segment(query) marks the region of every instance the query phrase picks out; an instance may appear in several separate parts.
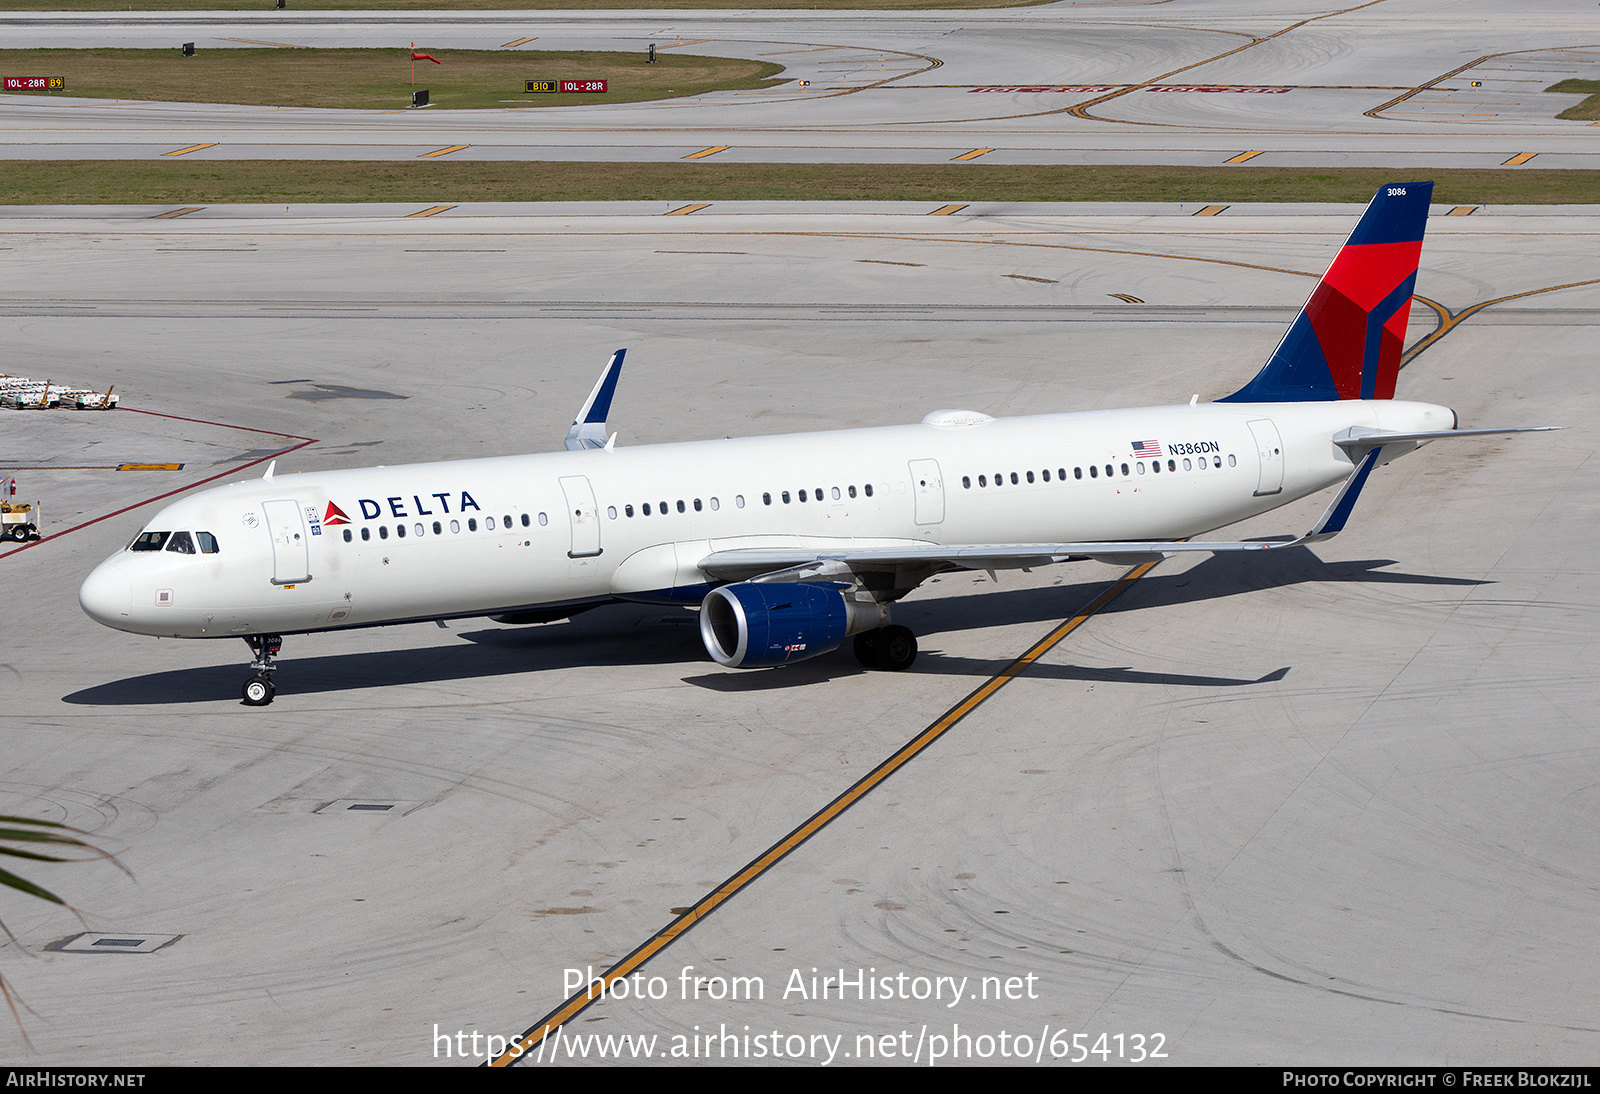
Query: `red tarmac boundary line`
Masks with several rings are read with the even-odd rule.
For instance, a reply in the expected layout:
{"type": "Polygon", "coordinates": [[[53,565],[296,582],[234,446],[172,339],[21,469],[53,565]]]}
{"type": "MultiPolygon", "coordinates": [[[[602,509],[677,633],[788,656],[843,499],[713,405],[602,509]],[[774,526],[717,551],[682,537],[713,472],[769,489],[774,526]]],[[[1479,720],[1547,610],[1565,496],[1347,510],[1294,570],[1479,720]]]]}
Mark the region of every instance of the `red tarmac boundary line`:
{"type": "Polygon", "coordinates": [[[71,533],[150,504],[191,490],[316,443],[317,439],[273,431],[166,414],[133,408],[120,408],[119,412],[129,412],[290,439],[300,442],[178,488],[150,497],[31,542],[0,555],[0,559],[5,559],[42,544],[56,540],[71,533]]]}

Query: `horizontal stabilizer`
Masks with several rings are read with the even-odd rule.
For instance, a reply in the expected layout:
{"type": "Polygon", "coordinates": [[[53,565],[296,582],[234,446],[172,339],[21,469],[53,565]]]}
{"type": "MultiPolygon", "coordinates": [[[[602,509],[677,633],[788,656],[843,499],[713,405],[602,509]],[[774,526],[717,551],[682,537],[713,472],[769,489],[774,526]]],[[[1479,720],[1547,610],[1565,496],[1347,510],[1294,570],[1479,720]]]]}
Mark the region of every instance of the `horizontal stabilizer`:
{"type": "Polygon", "coordinates": [[[1334,436],[1332,442],[1351,453],[1357,453],[1372,447],[1405,443],[1425,443],[1432,440],[1556,430],[1566,427],[1506,427],[1502,428],[1458,429],[1401,433],[1365,427],[1351,427],[1334,436]]]}
{"type": "Polygon", "coordinates": [[[578,413],[565,440],[565,449],[573,451],[584,449],[603,449],[611,447],[608,438],[606,424],[626,350],[621,348],[612,355],[583,406],[578,413]]]}

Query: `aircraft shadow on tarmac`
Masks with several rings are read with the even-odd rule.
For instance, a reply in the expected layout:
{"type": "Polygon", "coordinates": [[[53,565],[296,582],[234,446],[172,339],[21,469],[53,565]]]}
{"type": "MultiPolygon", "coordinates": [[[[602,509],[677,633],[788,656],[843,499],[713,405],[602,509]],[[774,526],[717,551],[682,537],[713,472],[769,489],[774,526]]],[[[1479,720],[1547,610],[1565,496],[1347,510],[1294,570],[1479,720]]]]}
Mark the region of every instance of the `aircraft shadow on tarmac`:
{"type": "MultiPolygon", "coordinates": [[[[601,608],[562,625],[455,632],[469,644],[295,658],[291,634],[277,674],[285,696],[340,692],[409,684],[493,678],[546,670],[592,666],[705,665],[706,657],[690,613],[677,625],[637,626],[637,606],[601,608]]],[[[1480,580],[1382,571],[1392,560],[1367,560],[1324,563],[1306,548],[1291,548],[1266,556],[1218,555],[1178,574],[1147,576],[1106,611],[1131,611],[1194,603],[1309,582],[1463,586],[1488,584],[1480,580]]],[[[1063,584],[1057,594],[1036,588],[987,591],[902,603],[897,614],[921,636],[924,649],[910,673],[993,677],[1011,660],[943,656],[934,644],[941,633],[1033,622],[1058,623],[1083,604],[1103,582],[1090,585],[1063,584]]],[[[62,697],[71,704],[109,706],[212,702],[234,698],[248,671],[242,642],[238,664],[181,668],[106,682],[62,697]]],[[[848,640],[840,651],[776,671],[712,672],[684,677],[686,684],[727,693],[787,688],[863,673],[850,654],[848,640]]],[[[1224,687],[1246,686],[1281,679],[1290,669],[1280,668],[1258,678],[1235,678],[1037,663],[1026,670],[1030,675],[1062,680],[1224,687]]],[[[662,619],[677,620],[671,608],[662,619]]]]}

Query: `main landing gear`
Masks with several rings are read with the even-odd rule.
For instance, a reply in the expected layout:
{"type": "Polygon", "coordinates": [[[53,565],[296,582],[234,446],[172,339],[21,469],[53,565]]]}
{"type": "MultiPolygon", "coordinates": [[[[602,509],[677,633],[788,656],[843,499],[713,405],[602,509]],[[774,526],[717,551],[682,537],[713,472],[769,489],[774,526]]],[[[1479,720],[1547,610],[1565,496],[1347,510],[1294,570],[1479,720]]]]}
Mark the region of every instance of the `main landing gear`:
{"type": "Polygon", "coordinates": [[[917,643],[913,632],[904,626],[891,625],[861,633],[855,636],[853,650],[856,659],[864,668],[900,671],[909,668],[917,656],[917,643]]]}
{"type": "Polygon", "coordinates": [[[278,635],[254,635],[244,638],[255,657],[250,667],[257,672],[243,684],[242,697],[244,705],[263,706],[270,704],[275,696],[275,688],[271,675],[274,670],[272,659],[280,653],[283,639],[278,635]]]}

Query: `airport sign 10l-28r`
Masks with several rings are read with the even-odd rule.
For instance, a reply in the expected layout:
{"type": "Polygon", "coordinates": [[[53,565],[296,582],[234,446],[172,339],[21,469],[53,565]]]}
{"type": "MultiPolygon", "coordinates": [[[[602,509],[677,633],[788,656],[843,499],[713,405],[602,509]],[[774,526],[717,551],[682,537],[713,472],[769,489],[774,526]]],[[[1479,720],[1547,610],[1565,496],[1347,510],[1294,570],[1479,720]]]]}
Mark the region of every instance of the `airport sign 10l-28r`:
{"type": "Polygon", "coordinates": [[[64,87],[64,77],[25,77],[5,76],[3,80],[3,91],[25,90],[56,89],[64,87]]]}
{"type": "Polygon", "coordinates": [[[527,80],[525,84],[525,93],[607,93],[607,80],[527,80]]]}

